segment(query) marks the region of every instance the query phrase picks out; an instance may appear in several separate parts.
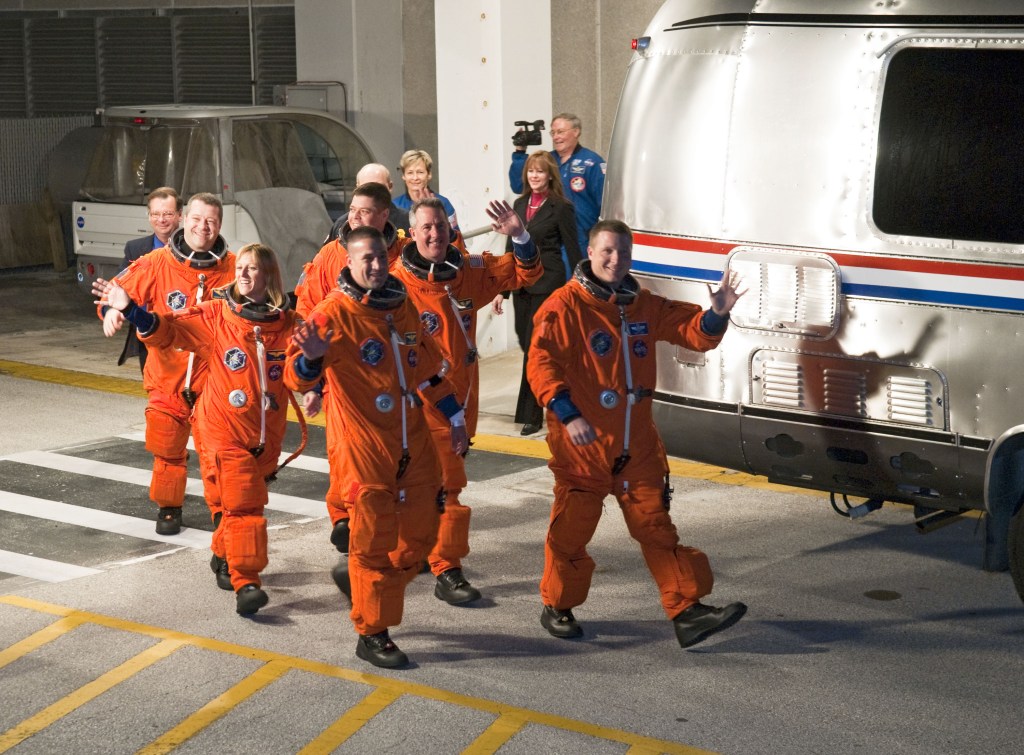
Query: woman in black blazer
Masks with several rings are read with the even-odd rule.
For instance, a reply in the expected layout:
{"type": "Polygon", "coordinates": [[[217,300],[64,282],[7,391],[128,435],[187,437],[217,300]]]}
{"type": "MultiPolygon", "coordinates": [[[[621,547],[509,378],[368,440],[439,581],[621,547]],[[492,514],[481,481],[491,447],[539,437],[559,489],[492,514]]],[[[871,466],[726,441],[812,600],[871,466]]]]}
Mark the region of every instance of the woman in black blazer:
{"type": "MultiPolygon", "coordinates": [[[[514,201],[514,209],[525,222],[531,237],[539,249],[544,270],[543,276],[535,285],[514,291],[515,330],[524,355],[521,381],[514,422],[523,423],[521,435],[530,435],[540,431],[543,421],[543,410],[532,393],[526,378],[526,368],[533,329],[533,318],[539,307],[550,294],[566,283],[568,276],[582,257],[578,242],[574,205],[564,195],[559,169],[549,151],[536,151],[528,157],[523,170],[524,193],[514,201]],[[562,254],[563,246],[568,264],[568,271],[562,254]]],[[[508,239],[506,252],[512,252],[512,242],[508,239]]],[[[496,299],[495,308],[500,311],[500,304],[496,299]]]]}

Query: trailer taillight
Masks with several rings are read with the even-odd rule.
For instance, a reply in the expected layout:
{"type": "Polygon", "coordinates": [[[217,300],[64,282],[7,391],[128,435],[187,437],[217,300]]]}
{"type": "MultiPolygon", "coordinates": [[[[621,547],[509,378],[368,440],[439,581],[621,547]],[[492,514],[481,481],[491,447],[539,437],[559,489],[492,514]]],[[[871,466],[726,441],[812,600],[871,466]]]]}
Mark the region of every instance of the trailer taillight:
{"type": "Polygon", "coordinates": [[[631,45],[631,49],[641,52],[645,51],[648,47],[650,43],[650,39],[649,35],[644,37],[636,38],[632,39],[631,45]]]}

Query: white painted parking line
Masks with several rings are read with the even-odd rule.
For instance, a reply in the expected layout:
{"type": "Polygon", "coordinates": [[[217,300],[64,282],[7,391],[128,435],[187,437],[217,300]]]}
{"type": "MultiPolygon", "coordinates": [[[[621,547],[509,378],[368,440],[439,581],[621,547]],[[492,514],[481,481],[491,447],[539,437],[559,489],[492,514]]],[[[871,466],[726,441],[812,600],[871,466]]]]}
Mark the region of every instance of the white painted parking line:
{"type": "Polygon", "coordinates": [[[47,582],[60,582],[100,573],[99,570],[2,550],[0,550],[0,572],[31,578],[47,582]]]}
{"type": "MultiPolygon", "coordinates": [[[[3,459],[64,472],[96,477],[108,480],[148,487],[150,482],[151,474],[150,470],[133,468],[110,463],[42,451],[29,451],[5,456],[3,459]]],[[[266,508],[293,514],[317,518],[327,517],[326,511],[323,501],[313,500],[271,492],[266,508]]],[[[200,480],[189,478],[186,485],[186,493],[203,498],[203,488],[200,480]]]]}
{"type": "Polygon", "coordinates": [[[210,548],[211,533],[191,528],[183,528],[179,535],[169,536],[156,535],[154,521],[94,509],[0,490],[0,510],[44,519],[148,540],[197,548],[210,548]]]}

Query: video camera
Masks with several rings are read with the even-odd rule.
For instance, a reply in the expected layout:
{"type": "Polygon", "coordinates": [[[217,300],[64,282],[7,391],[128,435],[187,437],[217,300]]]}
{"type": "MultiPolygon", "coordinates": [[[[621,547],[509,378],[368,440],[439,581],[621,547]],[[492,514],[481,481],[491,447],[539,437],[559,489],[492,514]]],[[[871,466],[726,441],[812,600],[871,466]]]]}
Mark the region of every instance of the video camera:
{"type": "Polygon", "coordinates": [[[540,145],[542,137],[540,131],[545,129],[545,120],[536,120],[532,122],[526,121],[516,121],[514,126],[522,128],[521,130],[512,135],[512,141],[515,147],[525,147],[531,145],[540,145]]]}

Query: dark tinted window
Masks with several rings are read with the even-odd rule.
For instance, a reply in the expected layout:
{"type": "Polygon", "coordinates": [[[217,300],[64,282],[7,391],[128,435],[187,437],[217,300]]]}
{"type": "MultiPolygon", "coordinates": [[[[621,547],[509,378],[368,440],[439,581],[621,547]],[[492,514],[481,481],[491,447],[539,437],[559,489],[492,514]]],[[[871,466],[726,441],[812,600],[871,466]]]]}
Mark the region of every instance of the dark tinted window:
{"type": "Polygon", "coordinates": [[[880,124],[874,193],[873,220],[885,233],[951,239],[1024,243],[1024,96],[1020,95],[1024,74],[1024,51],[913,49],[899,52],[893,57],[886,77],[880,124]]]}

